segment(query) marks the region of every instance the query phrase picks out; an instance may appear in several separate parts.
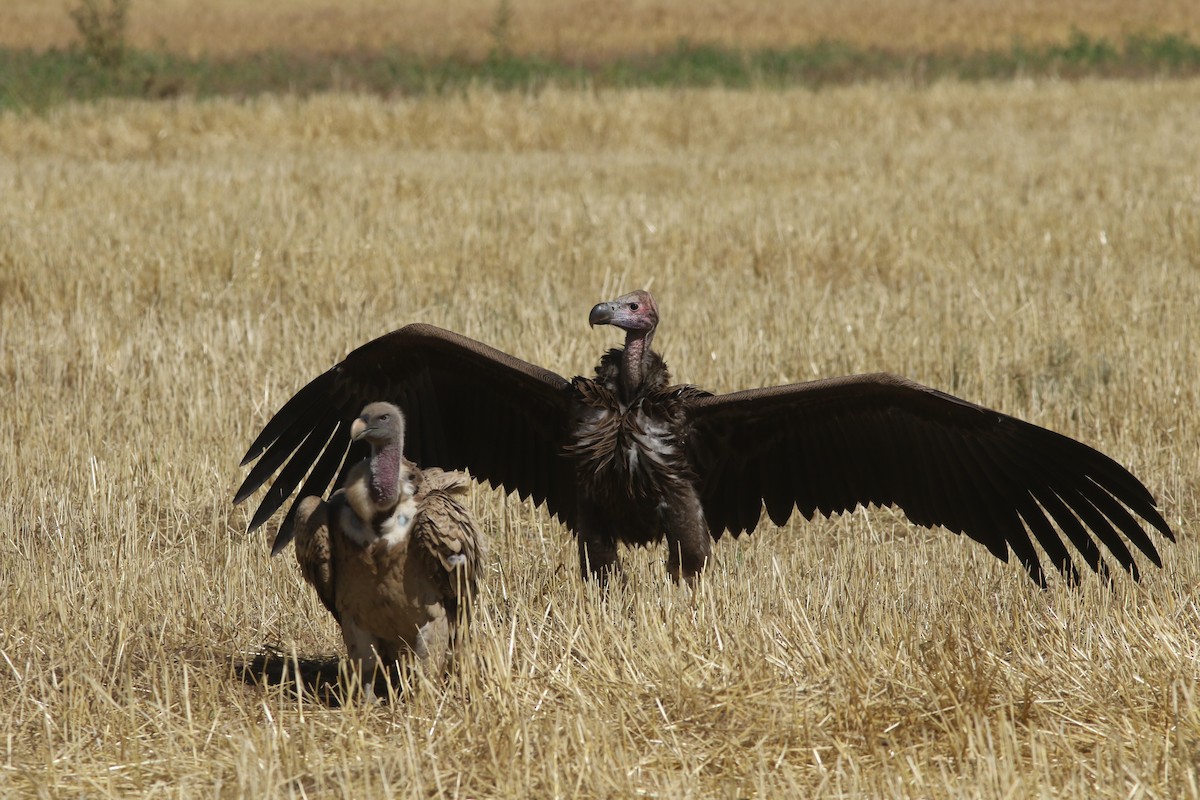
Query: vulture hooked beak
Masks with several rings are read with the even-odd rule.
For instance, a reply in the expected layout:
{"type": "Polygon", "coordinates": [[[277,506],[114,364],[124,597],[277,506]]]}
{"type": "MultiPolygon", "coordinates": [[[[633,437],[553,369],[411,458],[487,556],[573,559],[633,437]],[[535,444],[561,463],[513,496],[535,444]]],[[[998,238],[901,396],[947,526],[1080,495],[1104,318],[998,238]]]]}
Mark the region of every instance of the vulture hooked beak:
{"type": "Polygon", "coordinates": [[[596,304],[591,310],[588,318],[589,328],[599,324],[608,324],[613,321],[615,314],[614,303],[610,302],[596,304]]]}
{"type": "Polygon", "coordinates": [[[351,439],[355,441],[361,440],[369,430],[366,415],[358,417],[352,424],[350,431],[351,439]]]}

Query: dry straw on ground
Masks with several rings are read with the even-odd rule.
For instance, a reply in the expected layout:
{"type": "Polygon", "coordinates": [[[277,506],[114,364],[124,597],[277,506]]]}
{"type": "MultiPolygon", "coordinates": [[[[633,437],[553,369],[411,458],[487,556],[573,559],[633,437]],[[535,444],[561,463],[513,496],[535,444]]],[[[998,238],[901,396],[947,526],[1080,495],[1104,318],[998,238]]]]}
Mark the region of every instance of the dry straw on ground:
{"type": "MultiPolygon", "coordinates": [[[[787,47],[831,38],[862,45],[915,49],[1008,47],[1018,40],[1033,44],[1063,43],[1074,30],[1116,41],[1137,33],[1189,34],[1200,40],[1200,5],[1192,0],[965,0],[787,0],[458,0],[446,3],[418,0],[290,0],[286,3],[247,3],[240,0],[134,0],[129,14],[130,43],[142,48],[163,48],[191,55],[229,55],[271,49],[325,52],[397,47],[428,56],[464,55],[479,58],[501,44],[514,52],[584,60],[673,49],[681,39],[740,47],[787,47]]],[[[6,0],[0,7],[0,45],[41,48],[68,44],[78,38],[65,8],[76,3],[39,0],[6,0]]]]}
{"type": "Polygon", "coordinates": [[[352,97],[61,107],[43,117],[0,115],[0,382],[5,387],[0,442],[0,794],[55,796],[584,796],[1197,797],[1200,754],[1198,580],[1200,181],[1194,158],[1200,83],[1086,83],[779,92],[482,93],[392,102],[352,97]],[[341,649],[334,628],[287,558],[270,560],[265,536],[245,537],[246,509],[229,507],[243,450],[261,423],[295,388],[363,340],[413,319],[443,324],[570,375],[587,369],[616,336],[585,326],[592,302],[652,282],[664,315],[658,343],[680,378],[721,390],[856,371],[893,370],[1077,436],[1128,464],[1154,490],[1181,539],[1142,581],[1036,591],[1019,569],[944,531],[917,530],[889,511],[791,525],[718,544],[715,563],[695,595],[664,583],[660,550],[628,557],[629,582],[603,601],[577,579],[570,537],[541,513],[479,489],[471,502],[494,544],[472,640],[451,683],[384,707],[327,708],[278,678],[292,660],[310,677],[341,649]]]}

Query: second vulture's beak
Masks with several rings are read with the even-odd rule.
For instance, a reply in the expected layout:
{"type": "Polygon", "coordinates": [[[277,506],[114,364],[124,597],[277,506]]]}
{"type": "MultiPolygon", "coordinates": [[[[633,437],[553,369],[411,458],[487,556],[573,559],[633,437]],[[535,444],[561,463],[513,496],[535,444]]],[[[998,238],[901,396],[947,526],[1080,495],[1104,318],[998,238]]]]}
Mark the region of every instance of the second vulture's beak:
{"type": "Polygon", "coordinates": [[[361,439],[366,432],[368,428],[365,418],[359,416],[352,424],[350,431],[351,439],[357,441],[361,439]]]}
{"type": "Polygon", "coordinates": [[[600,324],[609,324],[614,319],[614,303],[601,303],[594,306],[590,311],[588,321],[590,326],[594,326],[600,324]]]}

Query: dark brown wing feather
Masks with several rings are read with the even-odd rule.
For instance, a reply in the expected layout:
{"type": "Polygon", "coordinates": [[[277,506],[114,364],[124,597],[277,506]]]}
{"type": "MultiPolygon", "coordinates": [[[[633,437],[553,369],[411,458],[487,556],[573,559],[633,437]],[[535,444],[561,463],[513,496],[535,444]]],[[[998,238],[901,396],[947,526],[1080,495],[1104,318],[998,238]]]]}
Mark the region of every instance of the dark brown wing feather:
{"type": "MultiPolygon", "coordinates": [[[[565,378],[461,335],[423,324],[413,324],[371,341],[350,353],[342,362],[304,386],[269,420],[246,454],[243,465],[258,459],[235,496],[235,503],[245,499],[280,470],[249,524],[251,532],[272,516],[304,480],[299,496],[322,495],[336,476],[340,487],[347,468],[366,455],[365,444],[350,445],[349,427],[367,403],[386,399],[398,405],[410,421],[404,453],[422,466],[469,470],[475,478],[543,503],[568,526],[573,522],[575,505],[574,473],[564,458],[563,449],[568,431],[572,390],[565,378]]],[[[292,538],[295,503],[277,533],[274,550],[280,551],[292,538]]]]}
{"type": "MultiPolygon", "coordinates": [[[[304,496],[298,504],[295,520],[296,540],[296,555],[303,577],[313,588],[324,606],[340,623],[340,615],[335,604],[335,568],[332,539],[335,534],[330,517],[331,505],[317,496],[304,496]]],[[[332,499],[334,511],[343,502],[338,495],[332,499]]]]}
{"type": "Polygon", "coordinates": [[[446,597],[467,600],[475,593],[487,553],[486,539],[475,525],[470,514],[462,502],[467,492],[467,477],[462,472],[445,472],[436,468],[425,470],[421,490],[418,494],[418,511],[413,523],[412,542],[424,551],[430,566],[430,572],[441,585],[441,590],[446,597]]]}
{"type": "Polygon", "coordinates": [[[700,475],[703,508],[714,536],[753,530],[764,506],[773,523],[784,525],[795,506],[808,519],[817,511],[827,516],[867,505],[896,505],[915,523],[927,527],[939,525],[983,543],[996,556],[1006,561],[1010,548],[1037,583],[1046,582],[1030,533],[1069,581],[1078,577],[1056,525],[1092,569],[1108,574],[1094,535],[1135,578],[1137,567],[1126,540],[1158,566],[1162,562],[1139,517],[1172,541],[1174,537],[1146,486],[1112,459],[1073,439],[889,374],[874,374],[687,399],[692,430],[688,448],[700,475]]]}

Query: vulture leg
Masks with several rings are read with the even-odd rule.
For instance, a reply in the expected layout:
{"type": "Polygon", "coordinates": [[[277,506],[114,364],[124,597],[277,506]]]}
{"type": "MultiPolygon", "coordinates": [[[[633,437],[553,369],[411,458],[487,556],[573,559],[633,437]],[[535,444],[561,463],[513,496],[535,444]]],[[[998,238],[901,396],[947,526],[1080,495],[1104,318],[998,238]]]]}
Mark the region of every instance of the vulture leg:
{"type": "Polygon", "coordinates": [[[607,585],[609,578],[619,571],[617,556],[617,543],[603,514],[589,502],[580,509],[577,524],[577,536],[581,573],[584,578],[595,577],[603,588],[607,585]]]}
{"type": "Polygon", "coordinates": [[[376,703],[382,700],[375,692],[376,677],[384,668],[378,646],[379,639],[347,618],[342,623],[342,634],[349,658],[357,672],[356,678],[360,681],[363,700],[367,703],[376,703]]]}
{"type": "Polygon", "coordinates": [[[692,584],[704,568],[711,554],[712,541],[697,491],[690,485],[685,485],[660,506],[669,552],[667,568],[672,580],[677,582],[681,580],[692,584]]]}
{"type": "Polygon", "coordinates": [[[417,630],[413,650],[417,660],[423,668],[425,674],[435,678],[445,671],[448,665],[452,642],[449,620],[444,615],[424,623],[417,630]]]}

